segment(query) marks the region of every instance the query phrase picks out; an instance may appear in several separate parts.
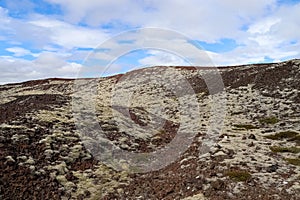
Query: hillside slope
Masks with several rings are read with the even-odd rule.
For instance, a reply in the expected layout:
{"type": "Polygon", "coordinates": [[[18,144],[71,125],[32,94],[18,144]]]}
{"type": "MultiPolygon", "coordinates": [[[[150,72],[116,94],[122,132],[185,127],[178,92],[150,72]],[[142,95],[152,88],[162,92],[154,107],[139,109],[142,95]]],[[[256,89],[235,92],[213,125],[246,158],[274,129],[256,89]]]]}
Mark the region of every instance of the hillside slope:
{"type": "Polygon", "coordinates": [[[281,63],[212,68],[190,67],[155,67],[142,69],[111,77],[90,79],[48,79],[0,86],[0,199],[196,199],[300,199],[300,60],[292,60],[281,63]]]}

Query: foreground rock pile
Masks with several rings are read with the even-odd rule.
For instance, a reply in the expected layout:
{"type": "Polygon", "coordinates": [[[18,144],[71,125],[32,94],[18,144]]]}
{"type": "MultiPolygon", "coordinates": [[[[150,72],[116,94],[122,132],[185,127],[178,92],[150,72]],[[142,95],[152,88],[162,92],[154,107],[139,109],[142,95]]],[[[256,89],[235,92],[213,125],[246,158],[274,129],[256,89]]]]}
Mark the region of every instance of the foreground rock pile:
{"type": "Polygon", "coordinates": [[[233,67],[210,68],[186,67],[153,67],[130,72],[126,74],[103,78],[70,80],[66,79],[48,79],[0,86],[0,199],[189,199],[300,199],[300,60],[292,60],[281,63],[249,65],[233,67]],[[151,165],[147,156],[171,148],[156,165],[151,165]],[[131,152],[140,166],[126,158],[125,152],[131,152]],[[107,151],[106,144],[113,146],[118,150],[107,151]],[[180,133],[187,134],[180,140],[175,140],[180,133]]]}

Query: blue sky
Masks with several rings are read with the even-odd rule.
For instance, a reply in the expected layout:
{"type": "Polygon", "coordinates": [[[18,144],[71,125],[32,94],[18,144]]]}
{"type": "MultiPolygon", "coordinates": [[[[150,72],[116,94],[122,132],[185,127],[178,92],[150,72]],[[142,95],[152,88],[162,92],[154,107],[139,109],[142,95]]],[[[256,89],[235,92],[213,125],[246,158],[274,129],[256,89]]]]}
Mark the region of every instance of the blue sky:
{"type": "Polygon", "coordinates": [[[246,0],[242,1],[230,0],[189,0],[185,1],[177,0],[68,0],[0,0],[0,84],[41,78],[54,77],[100,76],[124,72],[140,67],[159,65],[188,65],[193,58],[180,55],[180,51],[190,52],[190,49],[196,47],[204,53],[212,62],[197,62],[198,65],[233,65],[263,62],[275,62],[295,58],[300,58],[300,0],[246,0]],[[132,31],[137,28],[142,29],[148,27],[155,27],[166,31],[161,33],[160,49],[144,49],[134,50],[123,55],[118,55],[111,52],[130,46],[134,47],[144,41],[148,33],[132,31]],[[96,68],[87,73],[77,73],[85,69],[93,51],[98,57],[96,68]],[[186,37],[179,40],[175,35],[164,35],[170,30],[186,37]],[[177,54],[169,50],[175,43],[179,50],[177,54]],[[122,33],[123,41],[114,39],[122,33]]]}

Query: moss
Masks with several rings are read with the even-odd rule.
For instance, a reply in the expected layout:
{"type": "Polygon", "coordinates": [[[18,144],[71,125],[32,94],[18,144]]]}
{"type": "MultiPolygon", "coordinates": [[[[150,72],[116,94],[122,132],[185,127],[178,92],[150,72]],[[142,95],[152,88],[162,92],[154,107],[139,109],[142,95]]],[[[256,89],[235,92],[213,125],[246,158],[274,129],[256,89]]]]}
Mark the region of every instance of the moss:
{"type": "Polygon", "coordinates": [[[282,153],[286,152],[293,153],[298,153],[300,152],[300,148],[294,147],[283,147],[277,146],[274,146],[270,147],[271,151],[274,152],[278,152],[282,153]]]}
{"type": "Polygon", "coordinates": [[[241,170],[230,170],[232,171],[227,171],[225,174],[225,175],[230,177],[232,179],[239,182],[244,181],[246,181],[250,179],[251,178],[251,174],[249,172],[241,170]]]}
{"type": "Polygon", "coordinates": [[[32,157],[28,157],[30,158],[26,161],[25,160],[25,164],[34,165],[35,163],[34,159],[32,157]]]}
{"type": "Polygon", "coordinates": [[[59,164],[52,166],[48,166],[48,170],[56,170],[59,175],[64,175],[67,171],[68,173],[68,169],[66,164],[64,161],[59,164]]]}
{"type": "Polygon", "coordinates": [[[257,129],[257,127],[250,124],[237,124],[233,125],[233,126],[240,129],[247,129],[245,130],[253,129],[257,129]]]}
{"type": "Polygon", "coordinates": [[[72,193],[72,197],[77,200],[77,197],[82,195],[85,191],[89,191],[90,195],[89,199],[94,200],[102,199],[106,194],[112,193],[121,185],[127,184],[130,180],[129,175],[126,171],[118,172],[114,171],[114,170],[104,165],[100,165],[96,167],[96,170],[88,173],[86,169],[86,171],[73,171],[73,175],[78,178],[77,182],[76,184],[77,188],[76,192],[72,193]],[[95,184],[95,181],[97,181],[97,184],[95,184]]]}
{"type": "Polygon", "coordinates": [[[268,117],[260,119],[259,120],[260,123],[263,124],[275,124],[279,122],[279,119],[275,118],[277,117],[271,116],[273,117],[268,117]]]}
{"type": "Polygon", "coordinates": [[[300,159],[298,158],[285,158],[285,159],[288,163],[293,165],[300,166],[300,159]]]}
{"type": "Polygon", "coordinates": [[[56,175],[56,180],[63,185],[68,182],[65,176],[63,175],[58,175],[57,177],[56,175]]]}
{"type": "Polygon", "coordinates": [[[11,157],[13,156],[7,156],[5,157],[7,161],[15,163],[14,162],[16,161],[11,157]]]}
{"type": "Polygon", "coordinates": [[[289,139],[287,140],[289,141],[296,142],[297,145],[300,145],[300,134],[296,136],[289,139]]]}
{"type": "Polygon", "coordinates": [[[265,136],[266,138],[274,140],[280,140],[290,138],[296,137],[298,134],[297,132],[289,131],[283,131],[285,132],[281,132],[271,135],[265,136]]]}

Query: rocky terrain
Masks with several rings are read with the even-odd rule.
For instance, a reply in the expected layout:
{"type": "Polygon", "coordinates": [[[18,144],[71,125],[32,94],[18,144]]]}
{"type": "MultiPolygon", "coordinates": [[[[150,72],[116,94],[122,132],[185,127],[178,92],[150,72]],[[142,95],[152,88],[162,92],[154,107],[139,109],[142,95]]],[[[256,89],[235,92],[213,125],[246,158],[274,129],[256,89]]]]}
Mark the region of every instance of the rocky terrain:
{"type": "Polygon", "coordinates": [[[47,79],[0,86],[0,199],[148,199],[179,199],[190,200],[213,199],[272,199],[296,200],[300,198],[300,60],[291,60],[285,62],[269,64],[258,64],[229,67],[155,67],[142,69],[111,77],[88,79],[47,79]]]}

